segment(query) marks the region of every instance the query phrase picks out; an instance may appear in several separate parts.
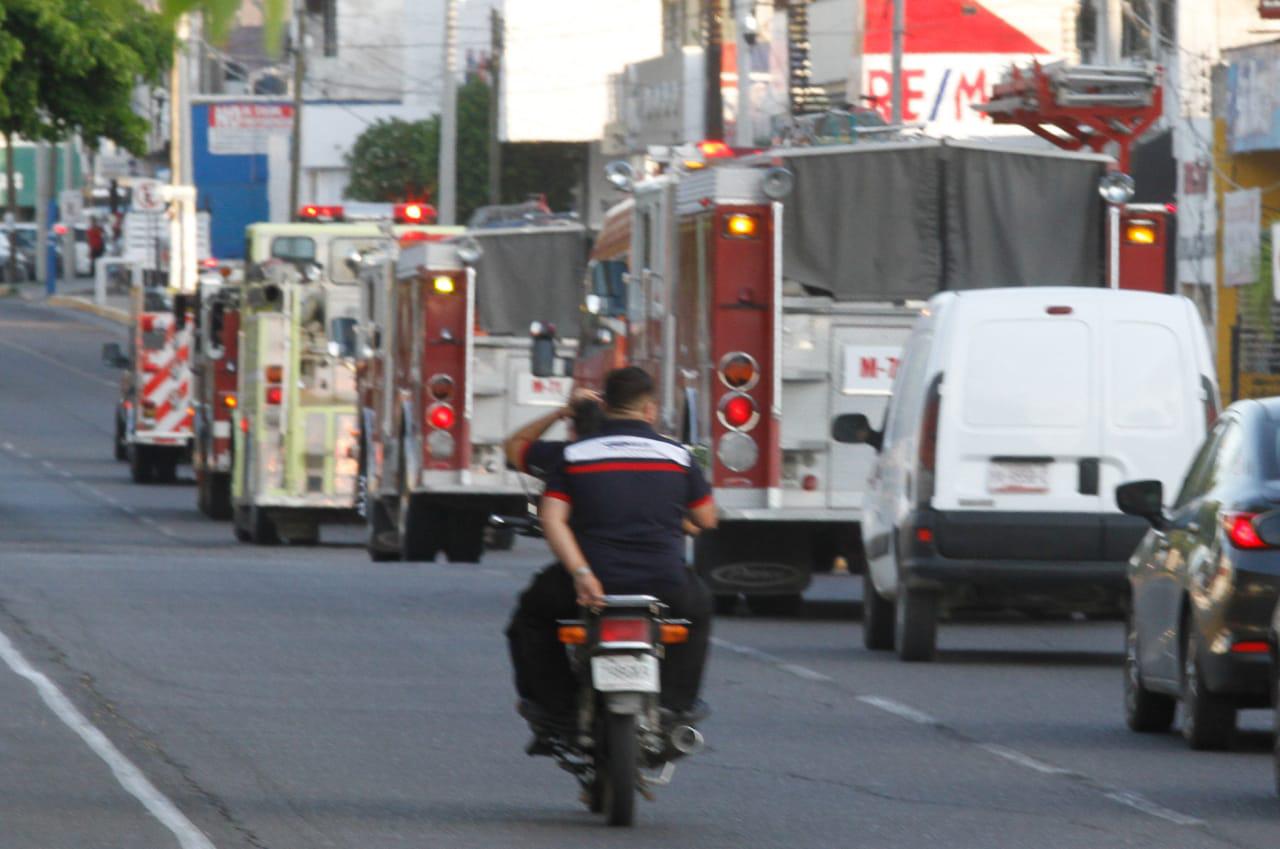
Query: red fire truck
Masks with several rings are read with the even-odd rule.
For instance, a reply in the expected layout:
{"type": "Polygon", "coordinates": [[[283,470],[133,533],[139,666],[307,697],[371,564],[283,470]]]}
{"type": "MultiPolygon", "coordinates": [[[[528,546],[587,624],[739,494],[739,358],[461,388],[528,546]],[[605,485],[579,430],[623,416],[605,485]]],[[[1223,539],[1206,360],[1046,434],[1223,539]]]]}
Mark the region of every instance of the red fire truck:
{"type": "Polygon", "coordinates": [[[372,560],[430,561],[441,551],[451,561],[476,562],[482,557],[488,517],[494,513],[524,513],[528,483],[518,472],[507,470],[501,444],[507,433],[568,400],[572,379],[532,377],[529,316],[572,321],[585,253],[586,233],[580,224],[555,219],[542,226],[479,230],[460,240],[447,242],[405,238],[394,255],[380,252],[365,255],[361,263],[360,361],[357,368],[361,434],[358,488],[368,527],[367,547],[372,560]]]}
{"type": "Polygon", "coordinates": [[[197,506],[203,514],[216,519],[231,519],[232,426],[233,416],[238,402],[237,379],[240,288],[230,273],[223,275],[215,273],[201,275],[195,308],[196,324],[192,362],[195,415],[192,465],[197,487],[197,506]]]}
{"type": "MultiPolygon", "coordinates": [[[[814,571],[829,570],[840,555],[856,570],[864,563],[857,528],[872,457],[870,448],[833,443],[828,428],[834,416],[859,411],[875,422],[884,416],[901,348],[924,301],[939,290],[1016,285],[1101,285],[1107,280],[1111,215],[1099,196],[1098,185],[1110,165],[1106,156],[948,142],[919,138],[805,149],[785,149],[714,164],[693,160],[653,178],[632,182],[629,168],[615,169],[613,178],[633,195],[609,212],[587,268],[576,380],[596,386],[607,370],[628,362],[648,369],[660,389],[662,431],[690,446],[707,471],[720,509],[721,529],[697,538],[693,560],[724,609],[743,594],[753,610],[775,612],[794,608],[814,571]],[[1047,214],[1043,199],[1049,190],[1057,193],[1047,214]]],[[[1145,218],[1121,229],[1120,239],[1143,241],[1152,236],[1145,218]]],[[[1134,256],[1122,250],[1113,277],[1131,281],[1134,256]]]]}

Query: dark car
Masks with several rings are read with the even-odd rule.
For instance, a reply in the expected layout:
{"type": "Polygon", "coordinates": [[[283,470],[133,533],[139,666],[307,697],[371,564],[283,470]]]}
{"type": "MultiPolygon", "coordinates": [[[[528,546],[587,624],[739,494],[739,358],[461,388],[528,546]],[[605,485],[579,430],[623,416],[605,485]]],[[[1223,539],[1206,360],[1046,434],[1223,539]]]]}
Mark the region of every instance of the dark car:
{"type": "Polygon", "coordinates": [[[1125,660],[1125,708],[1127,723],[1134,731],[1165,731],[1171,726],[1178,701],[1183,703],[1182,733],[1194,749],[1225,748],[1231,741],[1239,708],[1266,708],[1271,702],[1272,655],[1271,620],[1280,590],[1280,398],[1242,401],[1228,407],[1201,446],[1172,505],[1165,510],[1159,481],[1133,482],[1117,488],[1117,501],[1123,511],[1148,518],[1152,526],[1130,559],[1131,610],[1128,619],[1125,660]]]}

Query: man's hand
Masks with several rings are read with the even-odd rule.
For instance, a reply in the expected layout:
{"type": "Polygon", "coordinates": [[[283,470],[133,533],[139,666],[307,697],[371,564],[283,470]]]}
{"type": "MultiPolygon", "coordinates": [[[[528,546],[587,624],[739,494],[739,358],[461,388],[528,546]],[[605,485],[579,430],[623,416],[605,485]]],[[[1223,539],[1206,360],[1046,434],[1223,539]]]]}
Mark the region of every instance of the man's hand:
{"type": "Polygon", "coordinates": [[[604,589],[598,578],[589,570],[574,577],[573,581],[578,604],[584,608],[598,609],[604,606],[604,589]]]}
{"type": "Polygon", "coordinates": [[[562,409],[560,413],[561,418],[566,419],[571,418],[574,412],[574,405],[580,401],[589,400],[602,403],[600,394],[594,390],[585,388],[575,388],[572,392],[569,400],[562,409]]]}

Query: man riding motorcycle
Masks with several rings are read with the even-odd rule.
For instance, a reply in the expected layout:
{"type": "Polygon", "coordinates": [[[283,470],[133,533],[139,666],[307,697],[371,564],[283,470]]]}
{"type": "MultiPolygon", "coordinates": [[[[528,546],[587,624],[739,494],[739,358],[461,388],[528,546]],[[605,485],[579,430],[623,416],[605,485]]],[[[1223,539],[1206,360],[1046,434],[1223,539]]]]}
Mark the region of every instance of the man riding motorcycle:
{"type": "Polygon", "coordinates": [[[709,486],[687,449],[652,430],[659,411],[652,380],[641,368],[629,367],[612,371],[606,378],[604,395],[605,419],[599,432],[562,446],[563,462],[546,475],[547,487],[539,506],[544,533],[559,562],[539,572],[519,600],[507,632],[524,713],[571,721],[577,684],[564,649],[557,638],[556,622],[576,617],[579,605],[599,608],[605,594],[646,594],[656,596],[668,606],[668,616],[690,620],[688,643],[669,647],[662,669],[662,706],[676,713],[695,712],[710,634],[711,598],[706,586],[685,563],[683,522],[687,519],[703,530],[716,527],[717,517],[709,486]]]}

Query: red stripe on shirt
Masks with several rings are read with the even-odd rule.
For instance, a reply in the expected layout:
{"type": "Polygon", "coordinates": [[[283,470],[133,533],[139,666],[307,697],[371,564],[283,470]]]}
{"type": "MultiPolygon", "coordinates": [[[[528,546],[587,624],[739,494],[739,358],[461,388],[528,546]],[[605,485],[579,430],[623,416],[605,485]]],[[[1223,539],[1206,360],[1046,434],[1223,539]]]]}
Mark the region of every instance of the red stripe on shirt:
{"type": "Polygon", "coordinates": [[[520,452],[519,458],[518,471],[525,473],[528,473],[527,457],[529,452],[533,445],[533,441],[526,441],[520,452]]]}
{"type": "Polygon", "coordinates": [[[560,491],[548,490],[542,494],[546,497],[563,501],[567,503],[571,503],[571,499],[568,494],[560,491]]]}
{"type": "Polygon", "coordinates": [[[585,474],[605,472],[633,471],[654,472],[672,472],[683,473],[687,471],[686,467],[674,463],[652,462],[601,462],[595,463],[568,466],[565,471],[569,474],[585,474]]]}
{"type": "Polygon", "coordinates": [[[709,494],[687,505],[687,509],[695,509],[704,505],[712,501],[713,496],[709,494]]]}

